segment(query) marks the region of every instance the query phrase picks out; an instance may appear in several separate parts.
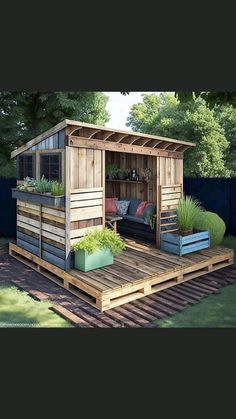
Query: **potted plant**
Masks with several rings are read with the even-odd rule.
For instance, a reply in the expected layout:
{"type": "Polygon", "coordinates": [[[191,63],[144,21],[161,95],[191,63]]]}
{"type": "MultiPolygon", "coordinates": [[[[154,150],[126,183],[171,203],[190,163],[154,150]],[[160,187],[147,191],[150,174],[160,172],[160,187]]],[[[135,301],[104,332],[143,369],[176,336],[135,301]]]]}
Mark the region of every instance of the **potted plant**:
{"type": "MultiPolygon", "coordinates": [[[[178,227],[178,231],[170,233],[166,230],[167,231],[162,231],[161,238],[161,249],[174,254],[181,256],[189,253],[207,248],[210,246],[210,234],[208,230],[194,230],[194,222],[198,215],[202,210],[198,201],[189,196],[180,199],[176,211],[177,215],[176,222],[178,227]]],[[[170,218],[170,222],[172,222],[173,218],[170,218]]]]}
{"type": "Polygon", "coordinates": [[[56,181],[52,181],[51,184],[51,194],[54,196],[63,196],[64,194],[64,188],[62,184],[63,183],[60,183],[56,181]]]}
{"type": "Polygon", "coordinates": [[[146,168],[143,173],[143,177],[142,175],[143,180],[147,182],[148,183],[151,181],[152,177],[152,173],[151,169],[147,168],[146,168]]]}
{"type": "Polygon", "coordinates": [[[180,199],[179,200],[176,212],[177,212],[177,224],[179,229],[179,233],[182,237],[183,236],[189,235],[193,233],[193,228],[195,219],[201,209],[200,204],[199,202],[190,196],[187,196],[180,199]]]}
{"type": "Polygon", "coordinates": [[[36,183],[35,179],[29,177],[25,177],[22,183],[17,186],[18,191],[19,190],[31,192],[34,191],[35,187],[35,181],[36,183]]]}
{"type": "Polygon", "coordinates": [[[112,163],[110,165],[109,163],[107,167],[106,168],[106,172],[109,180],[113,180],[116,179],[118,173],[118,169],[119,170],[117,165],[112,163]]]}
{"type": "Polygon", "coordinates": [[[119,180],[123,180],[127,179],[129,171],[128,169],[124,168],[119,168],[118,171],[118,178],[119,180]]]}
{"type": "Polygon", "coordinates": [[[95,229],[87,233],[83,238],[78,241],[72,246],[75,253],[75,260],[74,264],[75,268],[85,272],[102,267],[113,264],[113,254],[117,254],[122,252],[125,248],[124,240],[120,236],[120,235],[113,230],[108,228],[101,229],[95,229]]]}

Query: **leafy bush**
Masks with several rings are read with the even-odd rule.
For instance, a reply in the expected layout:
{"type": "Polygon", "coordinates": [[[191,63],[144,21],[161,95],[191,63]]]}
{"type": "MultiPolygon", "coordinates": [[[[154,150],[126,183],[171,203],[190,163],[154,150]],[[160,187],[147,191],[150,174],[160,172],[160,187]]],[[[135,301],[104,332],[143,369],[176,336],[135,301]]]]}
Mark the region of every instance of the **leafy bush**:
{"type": "Polygon", "coordinates": [[[35,191],[38,193],[42,193],[51,192],[51,186],[52,182],[45,178],[44,175],[41,177],[42,178],[35,181],[35,191]]]}
{"type": "Polygon", "coordinates": [[[83,250],[89,253],[93,253],[103,248],[107,248],[111,250],[112,253],[116,254],[121,253],[125,249],[125,245],[124,241],[120,236],[120,235],[113,230],[108,228],[103,228],[102,230],[98,229],[95,229],[89,232],[79,241],[74,244],[72,248],[76,251],[79,250],[83,250]]]}
{"type": "Polygon", "coordinates": [[[194,222],[194,228],[201,230],[208,230],[210,233],[210,239],[211,247],[215,246],[220,244],[224,236],[226,228],[224,221],[215,213],[206,211],[203,211],[198,213],[196,218],[194,222]]]}
{"type": "Polygon", "coordinates": [[[192,197],[191,196],[188,196],[181,198],[178,203],[177,212],[177,222],[180,232],[183,231],[192,230],[194,225],[194,221],[196,217],[200,211],[201,210],[200,203],[192,197]]]}
{"type": "Polygon", "coordinates": [[[64,195],[64,188],[62,184],[56,181],[52,181],[54,182],[51,182],[51,193],[53,196],[57,196],[64,195]]]}

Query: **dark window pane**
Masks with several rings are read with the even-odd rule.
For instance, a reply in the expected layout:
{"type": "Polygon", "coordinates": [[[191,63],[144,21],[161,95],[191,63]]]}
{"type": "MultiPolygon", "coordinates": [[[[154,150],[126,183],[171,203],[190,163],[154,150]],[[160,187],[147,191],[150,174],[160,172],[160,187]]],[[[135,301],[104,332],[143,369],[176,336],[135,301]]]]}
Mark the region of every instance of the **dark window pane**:
{"type": "Polygon", "coordinates": [[[60,155],[58,154],[51,154],[49,155],[41,155],[41,164],[40,166],[41,176],[44,175],[47,179],[61,181],[61,164],[60,155]]]}
{"type": "Polygon", "coordinates": [[[33,178],[35,176],[34,173],[34,156],[32,155],[22,155],[18,157],[18,179],[21,180],[28,176],[33,178]]]}

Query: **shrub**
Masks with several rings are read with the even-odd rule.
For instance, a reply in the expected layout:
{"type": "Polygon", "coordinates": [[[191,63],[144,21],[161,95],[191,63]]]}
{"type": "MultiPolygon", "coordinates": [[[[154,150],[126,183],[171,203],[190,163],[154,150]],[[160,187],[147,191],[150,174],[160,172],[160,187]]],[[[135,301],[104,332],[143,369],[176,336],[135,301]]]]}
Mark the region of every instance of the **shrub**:
{"type": "Polygon", "coordinates": [[[51,184],[51,193],[53,196],[57,196],[64,195],[64,188],[62,184],[56,181],[53,181],[51,184]]]}
{"type": "Polygon", "coordinates": [[[194,221],[197,215],[200,211],[201,210],[200,203],[196,200],[190,196],[186,196],[186,197],[181,198],[178,203],[177,212],[177,222],[180,232],[182,231],[183,232],[188,230],[192,230],[194,225],[194,221]]]}
{"type": "Polygon", "coordinates": [[[201,211],[203,212],[199,212],[194,222],[194,228],[201,230],[208,230],[210,233],[210,239],[211,247],[215,246],[220,244],[224,236],[226,228],[225,225],[224,221],[215,213],[206,211],[201,211]]]}
{"type": "Polygon", "coordinates": [[[76,251],[79,250],[83,250],[89,253],[93,253],[103,248],[107,248],[111,250],[112,253],[116,254],[120,253],[125,249],[125,245],[124,241],[120,236],[120,235],[113,230],[108,228],[103,228],[102,230],[98,229],[95,229],[86,234],[82,239],[74,244],[72,248],[76,251]]]}

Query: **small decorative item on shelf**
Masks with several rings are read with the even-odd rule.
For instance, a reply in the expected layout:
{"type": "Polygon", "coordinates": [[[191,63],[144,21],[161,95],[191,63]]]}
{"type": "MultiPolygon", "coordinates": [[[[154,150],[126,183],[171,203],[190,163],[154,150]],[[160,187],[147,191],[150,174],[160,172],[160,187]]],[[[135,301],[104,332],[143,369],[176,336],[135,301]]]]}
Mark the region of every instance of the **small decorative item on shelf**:
{"type": "Polygon", "coordinates": [[[128,176],[129,170],[125,168],[119,168],[118,171],[118,179],[121,180],[126,180],[128,176]]]}
{"type": "Polygon", "coordinates": [[[152,177],[152,173],[151,169],[147,168],[143,171],[143,177],[142,175],[143,180],[147,182],[148,183],[151,181],[152,177]]]}
{"type": "Polygon", "coordinates": [[[138,181],[139,179],[139,177],[137,173],[136,169],[132,169],[131,171],[130,180],[133,181],[138,181]]]}
{"type": "Polygon", "coordinates": [[[117,179],[117,177],[119,169],[117,165],[113,163],[109,164],[108,164],[106,168],[106,173],[108,180],[113,180],[117,179]]]}

